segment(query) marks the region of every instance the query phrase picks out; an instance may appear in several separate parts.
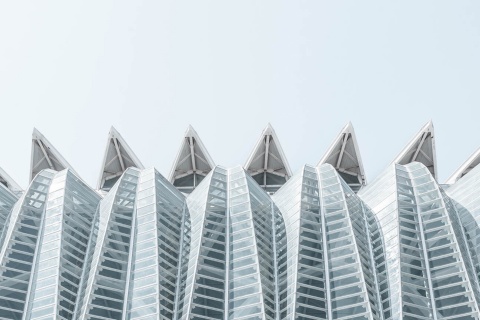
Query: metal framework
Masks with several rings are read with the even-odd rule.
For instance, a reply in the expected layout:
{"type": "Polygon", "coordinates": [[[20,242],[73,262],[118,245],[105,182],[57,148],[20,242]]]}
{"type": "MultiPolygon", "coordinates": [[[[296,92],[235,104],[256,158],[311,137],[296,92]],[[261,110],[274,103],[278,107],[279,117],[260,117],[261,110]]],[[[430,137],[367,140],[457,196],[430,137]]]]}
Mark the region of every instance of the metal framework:
{"type": "Polygon", "coordinates": [[[292,175],[292,173],[285,155],[280,144],[276,134],[270,123],[263,131],[257,143],[253,149],[244,167],[247,171],[261,187],[269,193],[273,193],[279,189],[292,175]]]}
{"type": "Polygon", "coordinates": [[[144,169],[143,165],[129,146],[117,130],[112,126],[108,135],[107,143],[97,186],[97,190],[108,191],[120,177],[127,168],[132,167],[140,169],[144,169]]]}
{"type": "Polygon", "coordinates": [[[459,213],[442,191],[427,167],[420,163],[416,162],[405,165],[394,164],[376,181],[360,191],[359,195],[374,211],[379,221],[385,241],[386,255],[382,268],[389,271],[386,283],[390,286],[380,292],[383,296],[390,291],[392,305],[384,311],[395,319],[476,319],[480,317],[478,305],[478,280],[473,274],[473,261],[465,242],[466,236],[460,225],[459,213]]]}
{"type": "Polygon", "coordinates": [[[403,165],[414,162],[419,162],[425,165],[429,170],[435,179],[437,176],[437,171],[436,158],[434,134],[434,129],[432,121],[431,121],[426,124],[422,128],[407,145],[394,160],[393,163],[397,163],[403,165]]]}
{"type": "Polygon", "coordinates": [[[78,176],[75,171],[67,161],[63,157],[43,135],[35,128],[34,129],[32,135],[32,150],[31,154],[30,177],[30,181],[41,171],[44,169],[49,169],[57,171],[60,171],[65,169],[69,169],[78,176]]]}
{"type": "Polygon", "coordinates": [[[77,319],[81,320],[134,319],[208,320],[213,319],[395,320],[480,320],[480,150],[471,156],[452,176],[446,185],[440,185],[435,178],[436,170],[433,125],[429,122],[377,179],[367,185],[353,127],[349,122],[342,130],[317,166],[306,165],[293,177],[272,127],[267,125],[244,167],[225,168],[215,165],[193,128],[188,128],[169,178],[165,178],[154,168],[145,169],[114,127],[110,132],[98,186],[102,192],[88,186],[38,131],[34,129],[30,185],[23,191],[0,169],[0,319],[77,319]]]}
{"type": "Polygon", "coordinates": [[[365,173],[357,142],[353,125],[349,122],[342,130],[320,161],[319,161],[318,166],[325,163],[329,163],[339,172],[342,177],[349,185],[351,189],[357,192],[361,188],[367,184],[365,173]]]}
{"type": "Polygon", "coordinates": [[[381,250],[375,246],[376,257],[368,245],[370,234],[379,234],[375,224],[365,223],[373,214],[364,208],[361,201],[341,178],[338,172],[329,164],[324,164],[316,168],[305,166],[302,171],[292,177],[272,198],[285,218],[286,235],[290,244],[288,248],[287,289],[286,299],[281,310],[281,319],[334,319],[351,317],[357,319],[383,319],[381,303],[377,294],[379,289],[377,280],[379,271],[375,270],[374,259],[382,258],[381,250]],[[294,207],[295,199],[302,199],[294,207]]]}
{"type": "Polygon", "coordinates": [[[172,167],[169,177],[170,182],[181,191],[187,194],[191,193],[211,170],[215,167],[215,165],[207,150],[196,132],[190,124],[186,131],[176,158],[172,167]]]}

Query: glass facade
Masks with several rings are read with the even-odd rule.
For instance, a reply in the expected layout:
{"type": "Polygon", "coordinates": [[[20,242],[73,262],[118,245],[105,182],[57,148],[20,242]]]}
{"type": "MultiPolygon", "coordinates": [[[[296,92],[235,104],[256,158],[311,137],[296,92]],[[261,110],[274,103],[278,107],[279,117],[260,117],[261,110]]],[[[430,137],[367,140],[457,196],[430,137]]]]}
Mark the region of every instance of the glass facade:
{"type": "Polygon", "coordinates": [[[34,130],[30,186],[24,191],[0,168],[0,319],[173,319],[177,320],[238,319],[303,319],[428,320],[480,319],[480,152],[476,152],[456,171],[447,184],[437,182],[433,124],[427,123],[381,175],[368,185],[352,124],[345,126],[317,166],[304,165],[296,174],[292,173],[275,131],[268,124],[244,166],[227,168],[215,165],[193,127],[188,127],[168,180],[154,168],[145,168],[115,128],[110,130],[97,188],[89,187],[42,134],[34,130]]]}
{"type": "Polygon", "coordinates": [[[467,235],[461,224],[458,212],[436,182],[428,168],[417,162],[405,165],[394,164],[376,181],[367,189],[360,191],[360,197],[376,212],[383,234],[386,251],[386,261],[382,267],[386,268],[388,275],[386,292],[390,291],[390,303],[389,314],[395,319],[479,319],[478,304],[478,280],[473,269],[473,261],[465,240],[467,235]]]}

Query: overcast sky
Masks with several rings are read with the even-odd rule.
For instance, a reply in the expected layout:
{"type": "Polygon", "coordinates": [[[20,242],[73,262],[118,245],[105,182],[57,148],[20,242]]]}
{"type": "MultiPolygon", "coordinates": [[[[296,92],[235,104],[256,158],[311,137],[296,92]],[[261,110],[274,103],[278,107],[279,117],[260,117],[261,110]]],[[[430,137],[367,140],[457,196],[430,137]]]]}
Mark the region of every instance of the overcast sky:
{"type": "Polygon", "coordinates": [[[23,187],[27,187],[33,126],[40,130],[89,184],[96,184],[110,125],[114,125],[146,166],[154,166],[167,176],[188,124],[193,125],[216,163],[228,166],[244,164],[259,135],[268,122],[273,124],[294,173],[305,163],[316,164],[343,126],[351,120],[355,128],[368,180],[372,181],[395,157],[420,128],[430,119],[434,121],[440,182],[444,180],[480,146],[479,122],[480,114],[480,1],[132,1],[5,1],[0,2],[0,101],[1,115],[0,138],[0,165],[23,187]]]}

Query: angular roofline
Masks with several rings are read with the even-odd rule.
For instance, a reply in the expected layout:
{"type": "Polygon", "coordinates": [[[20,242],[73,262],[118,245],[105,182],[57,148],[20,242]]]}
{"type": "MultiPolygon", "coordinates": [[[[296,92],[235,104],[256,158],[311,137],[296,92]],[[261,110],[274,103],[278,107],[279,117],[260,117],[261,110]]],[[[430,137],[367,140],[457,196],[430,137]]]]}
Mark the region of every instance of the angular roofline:
{"type": "Polygon", "coordinates": [[[42,141],[42,142],[56,158],[65,168],[69,168],[76,176],[80,176],[79,175],[75,170],[53,145],[46,138],[38,129],[34,127],[32,134],[32,147],[31,151],[30,174],[30,181],[32,181],[34,177],[32,177],[33,163],[34,146],[33,140],[38,140],[42,141]]]}
{"type": "Polygon", "coordinates": [[[446,180],[445,184],[453,184],[457,181],[463,176],[469,172],[465,172],[476,159],[480,158],[480,148],[478,148],[458,169],[446,180]]]}
{"type": "Polygon", "coordinates": [[[266,135],[271,135],[276,142],[276,146],[284,165],[288,175],[287,179],[291,177],[292,177],[292,172],[290,168],[289,164],[279,140],[273,127],[269,122],[262,132],[257,142],[251,152],[244,166],[244,167],[247,171],[252,162],[255,155],[255,151],[259,148],[263,141],[263,137],[268,136],[266,135]]]}
{"type": "Polygon", "coordinates": [[[436,178],[438,173],[437,170],[436,152],[434,134],[434,128],[432,120],[430,120],[422,127],[420,131],[418,131],[415,135],[395,158],[391,163],[398,163],[413,146],[422,136],[425,132],[426,133],[430,132],[432,136],[432,154],[433,160],[432,158],[433,164],[433,175],[436,180],[436,178]]]}
{"type": "Polygon", "coordinates": [[[143,165],[139,159],[118,131],[117,131],[112,124],[110,128],[105,149],[103,159],[101,165],[99,177],[97,183],[97,189],[100,190],[103,178],[103,174],[105,167],[106,162],[109,148],[110,144],[109,143],[112,138],[116,138],[131,158],[134,163],[138,166],[138,168],[142,170],[145,169],[143,165]]]}
{"type": "Polygon", "coordinates": [[[12,186],[14,188],[5,187],[8,189],[13,193],[22,192],[24,191],[22,187],[4,170],[0,167],[0,177],[4,179],[7,183],[8,184],[12,186]]]}
{"type": "Polygon", "coordinates": [[[198,134],[194,129],[192,125],[189,124],[182,139],[180,146],[169,174],[168,180],[172,183],[174,182],[175,174],[176,169],[185,143],[185,138],[190,138],[190,137],[194,138],[197,145],[202,151],[206,161],[207,161],[213,171],[216,166],[208,151],[204,145],[198,134]]]}
{"type": "Polygon", "coordinates": [[[328,158],[331,154],[336,145],[340,142],[344,134],[351,134],[351,137],[357,158],[358,163],[363,184],[366,185],[367,181],[364,168],[362,159],[353,125],[350,120],[342,129],[330,146],[327,151],[321,159],[317,164],[317,167],[325,163],[328,158]]]}

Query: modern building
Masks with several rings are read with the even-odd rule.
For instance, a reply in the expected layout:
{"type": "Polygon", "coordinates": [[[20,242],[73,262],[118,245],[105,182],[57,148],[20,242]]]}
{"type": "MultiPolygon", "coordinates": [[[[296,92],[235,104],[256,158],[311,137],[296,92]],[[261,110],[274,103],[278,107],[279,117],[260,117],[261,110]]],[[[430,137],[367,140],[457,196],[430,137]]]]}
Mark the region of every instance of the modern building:
{"type": "Polygon", "coordinates": [[[145,168],[119,132],[112,127],[109,133],[97,184],[94,188],[87,185],[64,158],[38,130],[33,131],[30,176],[30,185],[24,190],[0,167],[0,319],[242,319],[365,319],[372,320],[395,319],[419,320],[480,319],[480,151],[475,152],[444,184],[438,181],[433,124],[428,122],[379,176],[367,183],[356,135],[351,122],[344,127],[316,166],[304,165],[296,174],[292,172],[273,127],[269,125],[263,130],[244,166],[229,168],[216,165],[196,131],[190,125],[185,134],[168,178],[153,168],[145,168]]]}

